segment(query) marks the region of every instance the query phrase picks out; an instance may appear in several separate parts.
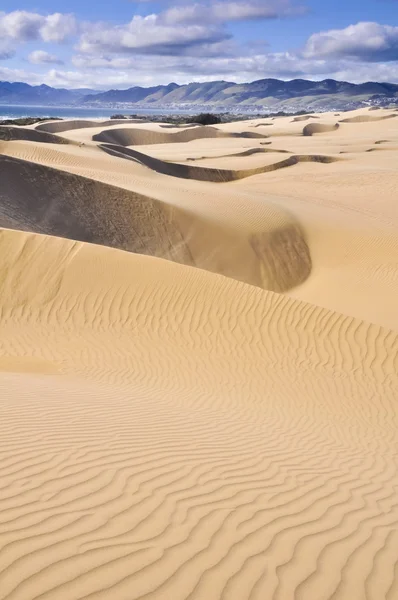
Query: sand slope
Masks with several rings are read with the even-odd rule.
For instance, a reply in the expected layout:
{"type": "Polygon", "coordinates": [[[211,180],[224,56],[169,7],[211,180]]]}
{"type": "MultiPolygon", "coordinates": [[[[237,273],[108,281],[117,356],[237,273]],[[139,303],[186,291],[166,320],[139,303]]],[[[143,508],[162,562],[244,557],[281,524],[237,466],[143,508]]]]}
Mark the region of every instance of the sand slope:
{"type": "Polygon", "coordinates": [[[323,114],[304,136],[302,120],[275,118],[266,142],[249,134],[265,120],[230,123],[214,128],[166,128],[161,124],[61,122],[66,145],[48,129],[18,128],[18,140],[5,135],[0,142],[0,227],[0,281],[0,600],[396,600],[398,596],[398,239],[397,168],[398,122],[387,109],[378,111],[376,119],[365,109],[344,114],[345,123],[336,124],[336,114],[323,114]]]}
{"type": "Polygon", "coordinates": [[[398,589],[396,566],[398,545],[397,408],[398,338],[390,330],[198,270],[157,259],[59,239],[3,230],[0,234],[1,305],[0,376],[0,487],[0,597],[9,599],[126,599],[233,599],[395,599],[398,589]]]}
{"type": "MultiPolygon", "coordinates": [[[[81,194],[91,197],[91,212],[96,211],[96,195],[86,191],[88,184],[82,177],[94,180],[100,204],[106,206],[108,191],[98,183],[112,185],[108,209],[100,206],[98,220],[110,218],[111,226],[103,225],[101,236],[86,233],[81,238],[128,249],[147,248],[138,251],[182,260],[165,246],[166,234],[159,245],[148,232],[150,242],[133,240],[128,232],[130,219],[135,223],[134,206],[142,207],[142,202],[161,207],[172,226],[177,228],[192,258],[189,264],[270,290],[286,293],[319,306],[398,330],[396,299],[398,292],[398,213],[396,199],[396,150],[398,146],[398,120],[389,118],[353,125],[343,122],[336,131],[335,114],[322,114],[316,124],[334,128],[318,135],[302,136],[303,124],[288,117],[277,118],[267,141],[241,137],[264,119],[220,125],[217,129],[223,136],[197,139],[184,143],[167,142],[140,146],[139,151],[133,147],[119,147],[112,157],[104,152],[91,136],[120,129],[119,125],[73,128],[74,121],[67,122],[64,134],[73,144],[63,145],[18,140],[0,143],[0,154],[77,176],[72,187],[81,192],[69,191],[67,181],[51,170],[51,196],[41,189],[45,178],[31,176],[23,194],[18,169],[14,169],[15,184],[9,185],[2,218],[3,225],[51,233],[60,206],[73,207],[72,222],[76,222],[81,194]],[[38,198],[50,211],[49,227],[41,229],[26,212],[19,213],[21,205],[30,206],[30,196],[38,198]],[[330,164],[296,161],[297,156],[312,157],[325,156],[330,164]],[[134,160],[125,160],[125,153],[131,153],[134,160]],[[113,235],[113,222],[120,231],[113,235]]],[[[174,137],[157,123],[124,125],[124,129],[162,133],[174,137]]],[[[73,238],[73,229],[63,215],[55,231],[73,238]]],[[[368,110],[344,113],[350,119],[366,115],[368,110]]],[[[393,111],[384,110],[377,113],[382,117],[392,115],[393,111]]],[[[29,136],[32,128],[18,128],[29,136]]],[[[175,133],[186,134],[183,129],[175,128],[175,133]]]]}
{"type": "Polygon", "coordinates": [[[147,145],[169,143],[186,143],[198,139],[234,137],[249,139],[262,139],[268,136],[248,131],[239,133],[235,132],[231,133],[209,126],[198,127],[190,128],[173,133],[168,133],[160,130],[131,128],[114,128],[106,130],[92,136],[94,141],[124,146],[139,145],[147,145]]]}
{"type": "Polygon", "coordinates": [[[0,126],[0,141],[22,140],[41,143],[64,144],[72,143],[69,140],[53,134],[26,128],[22,128],[14,126],[0,126]]]}
{"type": "Polygon", "coordinates": [[[87,179],[9,157],[0,157],[0,177],[2,184],[0,191],[0,226],[34,231],[112,246],[144,254],[160,256],[188,264],[193,264],[189,250],[183,239],[177,223],[173,222],[172,215],[169,207],[144,196],[125,191],[87,179]]]}
{"type": "MultiPolygon", "coordinates": [[[[223,183],[235,181],[263,173],[266,173],[296,165],[301,162],[310,162],[326,164],[340,160],[337,158],[321,155],[293,155],[283,160],[256,168],[235,170],[227,169],[214,169],[207,167],[199,167],[166,162],[139,152],[131,148],[126,148],[112,144],[101,144],[100,147],[106,152],[114,156],[135,160],[159,173],[179,178],[203,181],[209,181],[215,183],[223,183]]],[[[254,152],[253,151],[240,153],[236,156],[251,156],[260,151],[254,152]]]]}
{"type": "Polygon", "coordinates": [[[65,120],[42,123],[34,126],[35,130],[53,133],[58,133],[81,129],[103,127],[112,126],[134,122],[140,122],[140,119],[133,119],[123,120],[114,119],[106,121],[73,120],[65,120]]]}

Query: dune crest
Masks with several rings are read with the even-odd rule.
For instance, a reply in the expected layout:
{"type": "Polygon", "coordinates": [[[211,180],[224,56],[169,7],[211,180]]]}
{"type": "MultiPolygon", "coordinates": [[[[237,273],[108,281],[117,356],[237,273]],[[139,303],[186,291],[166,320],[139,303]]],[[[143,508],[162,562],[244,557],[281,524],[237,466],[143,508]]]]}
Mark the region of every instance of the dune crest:
{"type": "Polygon", "coordinates": [[[310,123],[304,127],[302,132],[304,136],[311,136],[315,134],[328,133],[336,130],[339,128],[339,124],[337,123],[333,125],[322,123],[310,123]]]}
{"type": "Polygon", "coordinates": [[[59,120],[40,124],[35,126],[35,131],[41,131],[55,134],[75,130],[89,128],[96,128],[100,126],[104,127],[132,123],[140,123],[141,119],[110,119],[112,120],[101,121],[79,120],[59,120]]]}
{"type": "Polygon", "coordinates": [[[395,118],[397,115],[392,114],[380,116],[381,117],[374,117],[369,115],[361,114],[363,115],[359,115],[345,119],[341,120],[340,123],[365,123],[382,121],[388,119],[395,118]]]}
{"type": "Polygon", "coordinates": [[[211,126],[189,128],[181,132],[167,133],[162,131],[145,129],[131,128],[107,129],[93,136],[93,141],[123,146],[144,145],[174,143],[184,143],[199,139],[218,138],[233,138],[262,139],[268,137],[264,135],[252,132],[230,133],[211,126]]]}
{"type": "MultiPolygon", "coordinates": [[[[49,234],[114,247],[132,252],[160,257],[226,275],[266,289],[277,291],[296,287],[308,277],[311,269],[310,254],[300,227],[285,211],[276,211],[275,216],[268,215],[264,221],[262,231],[261,222],[256,225],[257,233],[236,228],[232,229],[216,221],[210,221],[183,209],[145,196],[51,168],[5,156],[0,156],[0,176],[5,182],[0,191],[0,199],[3,209],[0,213],[0,226],[49,234]],[[302,258],[301,264],[294,264],[290,270],[286,265],[286,248],[287,238],[294,254],[302,258]]],[[[184,165],[170,165],[170,168],[177,167],[184,165]]]]}
{"type": "Polygon", "coordinates": [[[48,133],[26,128],[13,126],[0,126],[0,141],[24,140],[24,141],[44,143],[61,144],[69,144],[73,142],[59,136],[48,133]]]}
{"type": "MultiPolygon", "coordinates": [[[[260,167],[249,169],[233,170],[187,165],[163,161],[133,149],[111,144],[101,144],[100,147],[106,152],[115,156],[135,160],[159,173],[173,177],[218,183],[225,183],[239,180],[256,175],[266,173],[296,165],[301,162],[309,162],[327,164],[338,161],[339,158],[321,155],[292,155],[281,161],[260,167]]],[[[259,149],[255,152],[249,152],[241,153],[240,156],[249,156],[260,152],[264,149],[259,149]]]]}

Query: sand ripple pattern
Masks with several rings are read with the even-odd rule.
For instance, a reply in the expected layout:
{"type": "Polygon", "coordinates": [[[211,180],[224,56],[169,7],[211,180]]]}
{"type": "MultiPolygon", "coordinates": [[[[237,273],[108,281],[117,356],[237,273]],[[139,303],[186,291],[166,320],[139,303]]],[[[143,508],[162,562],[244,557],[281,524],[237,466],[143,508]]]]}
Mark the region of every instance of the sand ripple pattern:
{"type": "Polygon", "coordinates": [[[6,231],[0,232],[1,313],[0,356],[9,360],[0,380],[0,600],[156,600],[263,600],[396,600],[398,592],[398,509],[397,444],[398,338],[390,330],[178,264],[55,238],[6,231]],[[28,374],[34,358],[42,373],[28,374]],[[20,371],[26,363],[26,376],[13,374],[12,365],[20,371]],[[40,295],[33,281],[42,280],[40,295]]]}

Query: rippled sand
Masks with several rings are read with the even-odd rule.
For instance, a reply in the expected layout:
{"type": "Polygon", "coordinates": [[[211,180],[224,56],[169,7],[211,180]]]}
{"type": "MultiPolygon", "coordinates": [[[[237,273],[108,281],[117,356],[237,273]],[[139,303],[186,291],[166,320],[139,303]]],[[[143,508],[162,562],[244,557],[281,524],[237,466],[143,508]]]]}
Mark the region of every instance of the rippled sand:
{"type": "Polygon", "coordinates": [[[398,121],[391,111],[378,111],[377,120],[364,110],[342,115],[315,115],[316,122],[287,118],[228,124],[197,135],[200,128],[165,128],[160,125],[71,122],[70,130],[43,124],[0,137],[0,512],[0,600],[162,599],[183,600],[395,600],[398,596],[398,228],[397,179],[398,121]]]}

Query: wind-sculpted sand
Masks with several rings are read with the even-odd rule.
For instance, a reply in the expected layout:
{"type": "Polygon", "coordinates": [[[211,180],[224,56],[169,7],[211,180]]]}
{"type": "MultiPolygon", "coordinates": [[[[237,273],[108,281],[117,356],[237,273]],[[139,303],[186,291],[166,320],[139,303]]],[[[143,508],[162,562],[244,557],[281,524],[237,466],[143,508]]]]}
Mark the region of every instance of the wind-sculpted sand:
{"type": "Polygon", "coordinates": [[[354,117],[344,119],[339,122],[344,123],[362,123],[375,122],[382,121],[388,119],[395,118],[397,115],[392,114],[384,115],[380,117],[373,117],[369,115],[361,114],[363,115],[358,115],[354,117]]]}
{"type": "Polygon", "coordinates": [[[314,115],[304,115],[300,116],[296,116],[292,121],[293,122],[299,122],[306,121],[310,119],[318,119],[321,117],[314,115]]]}
{"type": "Polygon", "coordinates": [[[303,136],[311,136],[315,134],[328,133],[336,130],[339,128],[339,124],[337,123],[333,125],[321,123],[310,123],[304,127],[303,132],[303,136]]]}
{"type": "Polygon", "coordinates": [[[5,141],[20,140],[32,142],[59,144],[67,144],[71,143],[69,140],[53,134],[34,130],[35,129],[30,129],[12,126],[0,126],[0,141],[5,141]]]}
{"type": "MultiPolygon", "coordinates": [[[[33,128],[21,128],[21,138],[0,143],[0,247],[0,600],[363,600],[396,600],[398,596],[398,210],[396,200],[398,122],[392,119],[348,125],[304,137],[301,124],[283,116],[276,121],[270,147],[241,136],[254,124],[250,121],[217,126],[222,136],[171,142],[150,143],[139,149],[90,139],[101,132],[91,126],[64,130],[72,145],[48,143],[22,137],[33,128]],[[227,170],[231,179],[217,179],[213,172],[227,170]],[[188,164],[191,157],[215,167],[188,164]],[[234,179],[231,173],[256,171],[234,179]],[[259,161],[272,168],[258,172],[259,161]],[[217,168],[230,160],[229,169],[217,168]]],[[[310,125],[335,126],[333,113],[310,125]]],[[[147,124],[149,138],[162,130],[162,124],[147,124]]],[[[144,123],[128,127],[142,140],[144,123]]],[[[120,127],[99,125],[113,136],[120,127]]],[[[349,120],[366,113],[367,109],[346,115],[349,120]]]]}
{"type": "Polygon", "coordinates": [[[284,210],[269,211],[263,225],[260,220],[254,229],[246,231],[238,227],[232,228],[216,221],[205,220],[181,208],[144,196],[81,177],[10,157],[0,156],[0,179],[5,182],[0,189],[0,226],[55,235],[114,247],[139,253],[166,258],[189,265],[194,265],[239,279],[255,285],[276,291],[284,291],[301,283],[309,276],[311,269],[311,259],[304,235],[298,223],[284,210]],[[292,264],[286,255],[287,246],[296,258],[292,264]],[[208,235],[207,244],[199,243],[204,233],[208,235]],[[229,248],[231,243],[236,248],[231,255],[229,248]]]}
{"type": "Polygon", "coordinates": [[[159,130],[155,130],[132,128],[109,129],[97,134],[93,135],[93,141],[124,146],[161,144],[166,143],[185,143],[200,139],[232,137],[254,139],[259,138],[263,139],[267,136],[251,132],[233,133],[228,133],[214,127],[193,127],[180,132],[169,133],[159,130]]]}
{"type": "Polygon", "coordinates": [[[138,122],[138,123],[142,121],[139,119],[114,119],[106,121],[73,120],[60,120],[42,123],[38,125],[35,125],[35,130],[53,133],[59,133],[67,131],[90,128],[105,127],[138,122]]]}
{"type": "MultiPolygon", "coordinates": [[[[235,181],[263,173],[271,172],[298,164],[300,162],[315,162],[325,164],[331,163],[339,160],[338,158],[320,155],[293,155],[281,161],[255,168],[250,169],[230,170],[195,166],[166,162],[139,152],[130,148],[109,144],[101,144],[100,146],[103,150],[111,155],[136,160],[157,172],[170,176],[201,181],[208,181],[216,183],[223,183],[235,181]]],[[[252,156],[254,152],[240,153],[240,156],[252,156]]],[[[264,149],[259,149],[258,153],[264,149]]]]}

